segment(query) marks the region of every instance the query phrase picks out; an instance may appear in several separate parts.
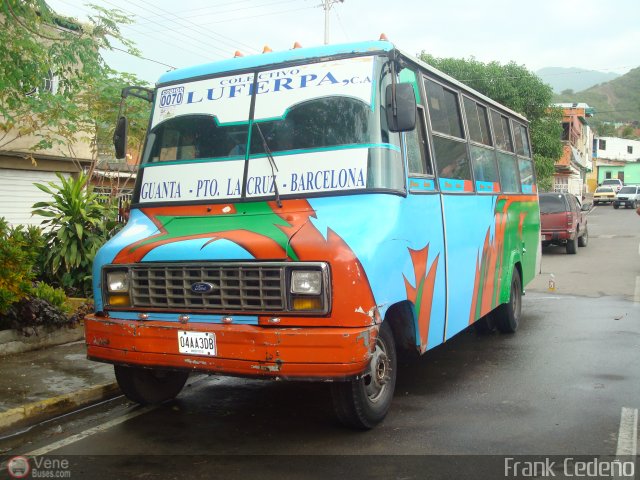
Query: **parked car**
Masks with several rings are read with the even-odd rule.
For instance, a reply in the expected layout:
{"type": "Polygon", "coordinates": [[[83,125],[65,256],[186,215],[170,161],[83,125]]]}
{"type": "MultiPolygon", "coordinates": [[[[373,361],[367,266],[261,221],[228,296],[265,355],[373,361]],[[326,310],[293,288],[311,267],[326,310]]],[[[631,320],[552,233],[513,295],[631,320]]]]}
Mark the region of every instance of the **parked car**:
{"type": "Polygon", "coordinates": [[[613,206],[616,210],[620,205],[624,205],[626,209],[629,207],[634,208],[638,208],[640,205],[640,186],[634,185],[625,186],[617,193],[616,198],[613,202],[613,206]]]}
{"type": "Polygon", "coordinates": [[[580,201],[575,195],[567,193],[540,193],[539,197],[541,221],[542,246],[555,245],[565,245],[567,254],[577,254],[577,246],[586,247],[588,243],[587,213],[590,208],[589,204],[582,205],[580,201]]]}
{"type": "Polygon", "coordinates": [[[617,197],[613,186],[600,186],[595,190],[593,197],[593,202],[595,206],[601,203],[612,203],[615,199],[617,197]]]}
{"type": "Polygon", "coordinates": [[[598,186],[610,186],[614,188],[615,192],[619,192],[624,185],[624,184],[621,179],[615,178],[617,179],[606,179],[598,186]]]}

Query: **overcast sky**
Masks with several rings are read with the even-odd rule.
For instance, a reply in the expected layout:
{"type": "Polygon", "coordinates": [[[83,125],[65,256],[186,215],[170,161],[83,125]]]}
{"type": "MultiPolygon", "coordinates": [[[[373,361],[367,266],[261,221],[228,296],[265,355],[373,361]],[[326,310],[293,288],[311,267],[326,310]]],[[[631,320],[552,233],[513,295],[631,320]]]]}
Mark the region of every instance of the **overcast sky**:
{"type": "MultiPolygon", "coordinates": [[[[624,73],[640,65],[640,0],[538,0],[531,2],[503,0],[345,0],[333,5],[330,11],[329,31],[331,43],[338,43],[377,39],[382,32],[402,50],[416,54],[425,51],[438,57],[475,58],[483,62],[498,61],[502,63],[513,61],[535,71],[543,67],[557,66],[624,73]]],[[[324,42],[324,12],[321,0],[91,0],[95,4],[111,9],[118,8],[136,22],[122,28],[125,37],[134,40],[144,57],[175,67],[182,67],[232,57],[236,49],[248,54],[261,52],[265,44],[276,50],[287,50],[297,41],[304,46],[318,46],[324,42]]],[[[104,54],[109,64],[117,70],[131,72],[152,83],[169,67],[150,61],[137,59],[119,51],[104,54]]],[[[51,7],[60,14],[85,19],[89,10],[81,0],[47,0],[51,7]]]]}

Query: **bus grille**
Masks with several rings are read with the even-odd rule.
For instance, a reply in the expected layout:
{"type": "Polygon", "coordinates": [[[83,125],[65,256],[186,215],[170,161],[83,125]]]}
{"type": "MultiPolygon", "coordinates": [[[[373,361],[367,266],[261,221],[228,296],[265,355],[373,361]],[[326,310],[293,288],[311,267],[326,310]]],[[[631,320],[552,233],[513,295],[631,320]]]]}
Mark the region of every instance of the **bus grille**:
{"type": "Polygon", "coordinates": [[[163,265],[139,265],[131,268],[131,298],[133,307],[139,307],[190,310],[201,310],[227,312],[232,311],[281,311],[286,308],[284,267],[279,265],[233,264],[203,264],[199,265],[187,264],[165,264],[163,265]],[[203,292],[193,292],[192,285],[201,283],[210,284],[204,288],[211,290],[203,292]]]}

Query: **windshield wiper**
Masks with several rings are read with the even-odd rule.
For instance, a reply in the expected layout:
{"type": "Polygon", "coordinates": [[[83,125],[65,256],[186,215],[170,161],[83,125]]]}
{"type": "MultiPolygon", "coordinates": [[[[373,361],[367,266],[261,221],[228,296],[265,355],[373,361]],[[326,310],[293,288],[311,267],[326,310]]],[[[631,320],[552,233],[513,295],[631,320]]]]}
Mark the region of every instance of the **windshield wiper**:
{"type": "Polygon", "coordinates": [[[279,208],[282,208],[282,201],[281,203],[278,187],[276,181],[276,177],[275,173],[278,169],[276,163],[274,159],[271,151],[268,145],[265,137],[262,132],[258,123],[254,123],[257,129],[262,140],[263,148],[268,158],[271,167],[272,175],[272,181],[274,186],[275,196],[276,203],[279,208]]]}

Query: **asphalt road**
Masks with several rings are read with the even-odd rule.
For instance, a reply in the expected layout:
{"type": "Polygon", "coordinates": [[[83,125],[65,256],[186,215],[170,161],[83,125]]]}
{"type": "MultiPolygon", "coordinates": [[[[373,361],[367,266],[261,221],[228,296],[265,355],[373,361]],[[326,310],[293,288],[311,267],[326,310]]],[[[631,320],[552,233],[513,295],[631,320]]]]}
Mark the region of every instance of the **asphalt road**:
{"type": "Polygon", "coordinates": [[[71,461],[72,478],[333,478],[505,478],[504,461],[509,456],[554,456],[559,465],[574,464],[576,455],[604,459],[636,448],[633,412],[640,408],[640,279],[640,218],[632,211],[598,206],[589,215],[590,243],[575,255],[567,255],[561,247],[544,249],[541,275],[528,286],[523,302],[523,319],[516,335],[477,335],[471,328],[412,363],[401,365],[395,398],[388,418],[372,432],[355,432],[343,428],[334,420],[327,385],[285,383],[216,377],[199,377],[172,403],[155,408],[139,409],[119,399],[40,428],[14,441],[6,455],[25,454],[50,455],[71,461]],[[548,281],[553,272],[556,289],[549,292],[548,281]]]}

